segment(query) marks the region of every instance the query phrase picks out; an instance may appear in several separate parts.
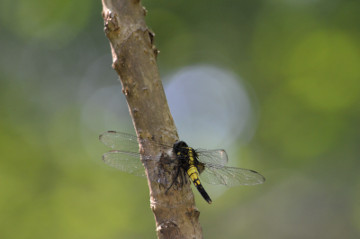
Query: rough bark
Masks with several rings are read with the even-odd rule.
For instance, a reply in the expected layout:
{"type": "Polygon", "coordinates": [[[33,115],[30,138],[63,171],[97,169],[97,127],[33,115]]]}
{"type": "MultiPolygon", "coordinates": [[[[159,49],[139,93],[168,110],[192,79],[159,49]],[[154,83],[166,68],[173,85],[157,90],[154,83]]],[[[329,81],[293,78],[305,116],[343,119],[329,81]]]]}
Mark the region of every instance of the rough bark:
{"type": "MultiPolygon", "coordinates": [[[[103,8],[103,16],[105,24],[105,32],[110,42],[113,60],[113,67],[119,75],[127,101],[129,109],[138,138],[143,139],[139,141],[140,153],[154,156],[165,155],[160,146],[146,139],[154,139],[159,143],[171,145],[178,139],[175,125],[169,109],[163,87],[160,79],[156,62],[157,50],[153,44],[154,35],[147,27],[144,19],[146,11],[137,0],[102,0],[103,8]]],[[[150,205],[155,217],[158,238],[202,238],[202,231],[199,222],[199,212],[195,206],[194,197],[188,181],[182,184],[177,183],[168,190],[165,184],[169,185],[176,172],[174,170],[166,171],[161,165],[161,159],[157,160],[143,160],[147,176],[150,193],[150,205]],[[150,180],[159,177],[158,181],[150,180]]]]}

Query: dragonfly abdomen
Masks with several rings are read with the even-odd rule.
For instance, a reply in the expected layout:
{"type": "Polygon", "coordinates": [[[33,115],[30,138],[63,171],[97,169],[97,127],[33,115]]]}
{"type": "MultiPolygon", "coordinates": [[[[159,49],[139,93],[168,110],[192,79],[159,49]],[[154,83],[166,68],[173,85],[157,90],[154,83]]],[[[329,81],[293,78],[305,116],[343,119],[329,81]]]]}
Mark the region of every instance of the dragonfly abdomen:
{"type": "Polygon", "coordinates": [[[197,185],[196,187],[204,199],[210,204],[212,203],[212,200],[211,199],[201,184],[197,185]]]}
{"type": "Polygon", "coordinates": [[[197,169],[194,165],[191,165],[187,171],[187,173],[191,180],[194,184],[196,186],[201,185],[201,183],[199,179],[199,173],[197,169]]]}
{"type": "Polygon", "coordinates": [[[199,177],[199,173],[195,165],[194,164],[190,164],[189,168],[187,171],[187,173],[197,189],[206,201],[210,204],[212,203],[212,201],[207,193],[201,184],[199,177]]]}

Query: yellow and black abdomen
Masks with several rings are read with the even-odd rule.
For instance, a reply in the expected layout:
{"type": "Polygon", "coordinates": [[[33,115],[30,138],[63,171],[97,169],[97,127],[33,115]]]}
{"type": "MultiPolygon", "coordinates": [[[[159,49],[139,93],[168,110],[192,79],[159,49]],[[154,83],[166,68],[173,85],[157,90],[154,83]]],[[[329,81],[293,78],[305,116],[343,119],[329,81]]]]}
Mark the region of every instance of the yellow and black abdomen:
{"type": "Polygon", "coordinates": [[[212,201],[207,193],[203,187],[200,181],[199,176],[199,172],[196,165],[197,161],[195,157],[195,154],[192,148],[189,147],[188,150],[189,166],[186,172],[195,186],[206,201],[210,204],[212,203],[212,201]]]}

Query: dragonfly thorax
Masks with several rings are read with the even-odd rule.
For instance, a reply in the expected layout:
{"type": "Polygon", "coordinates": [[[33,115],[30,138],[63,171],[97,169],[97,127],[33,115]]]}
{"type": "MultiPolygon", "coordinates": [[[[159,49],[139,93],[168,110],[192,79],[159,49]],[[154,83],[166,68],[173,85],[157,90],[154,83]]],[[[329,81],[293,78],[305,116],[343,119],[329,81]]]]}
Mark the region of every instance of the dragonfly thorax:
{"type": "Polygon", "coordinates": [[[183,141],[176,141],[173,146],[173,150],[174,154],[178,157],[187,157],[191,156],[195,158],[197,158],[197,154],[195,150],[187,145],[188,144],[183,141]]]}
{"type": "Polygon", "coordinates": [[[195,150],[187,145],[184,141],[177,141],[173,146],[173,151],[179,161],[179,166],[187,170],[189,169],[190,165],[193,165],[197,167],[199,163],[197,159],[198,156],[195,150]]]}

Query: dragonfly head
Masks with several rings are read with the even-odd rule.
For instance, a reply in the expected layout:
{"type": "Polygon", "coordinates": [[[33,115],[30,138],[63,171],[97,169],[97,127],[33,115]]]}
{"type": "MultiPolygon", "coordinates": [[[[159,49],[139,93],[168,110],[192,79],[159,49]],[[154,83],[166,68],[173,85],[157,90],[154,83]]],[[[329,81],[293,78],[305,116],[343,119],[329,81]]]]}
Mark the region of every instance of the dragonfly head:
{"type": "Polygon", "coordinates": [[[173,150],[176,155],[178,155],[178,153],[182,154],[186,154],[187,152],[188,145],[183,141],[179,141],[175,142],[173,146],[173,150]]]}

